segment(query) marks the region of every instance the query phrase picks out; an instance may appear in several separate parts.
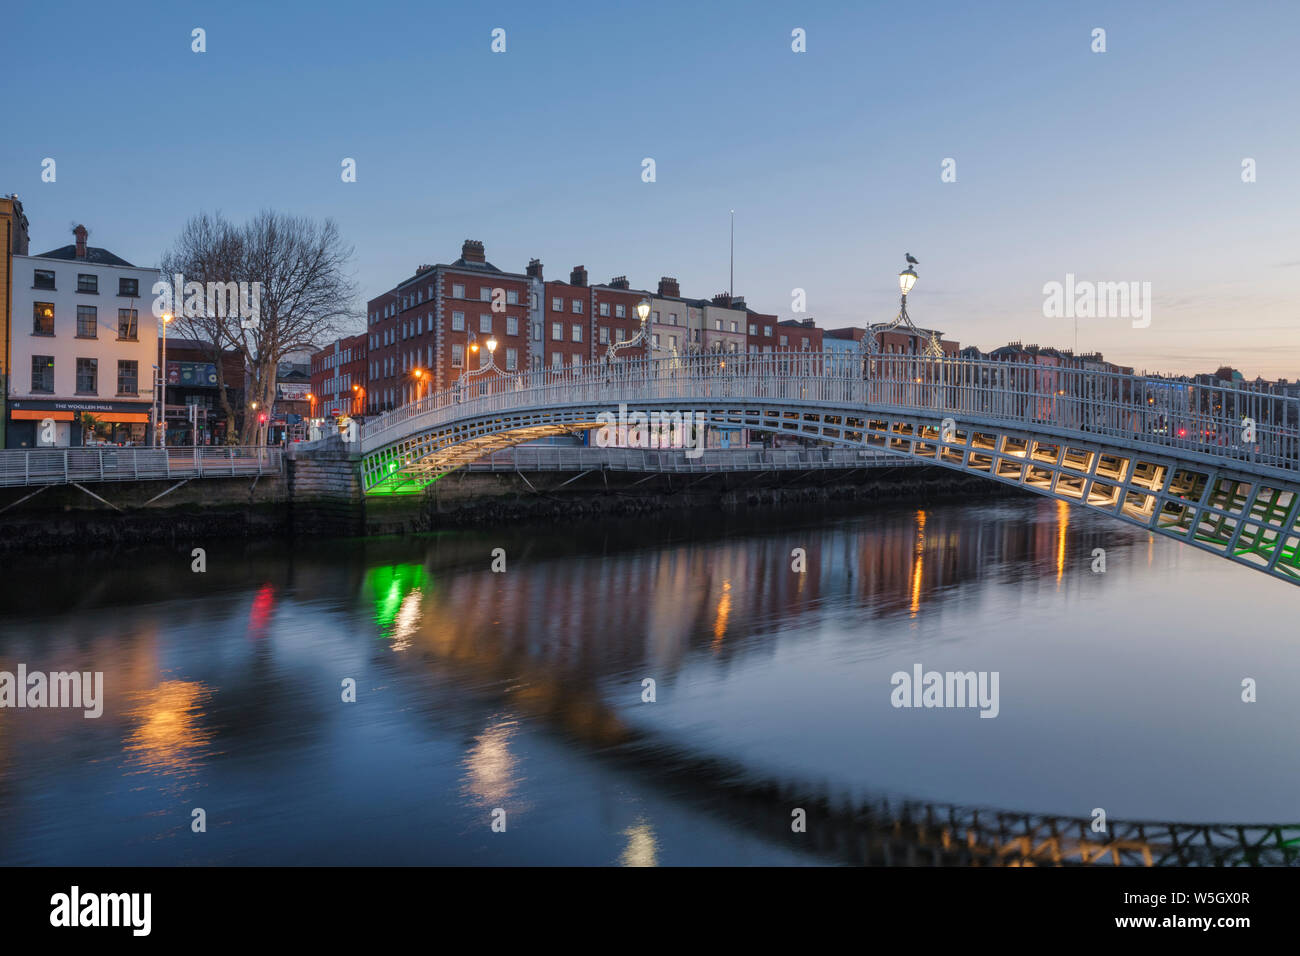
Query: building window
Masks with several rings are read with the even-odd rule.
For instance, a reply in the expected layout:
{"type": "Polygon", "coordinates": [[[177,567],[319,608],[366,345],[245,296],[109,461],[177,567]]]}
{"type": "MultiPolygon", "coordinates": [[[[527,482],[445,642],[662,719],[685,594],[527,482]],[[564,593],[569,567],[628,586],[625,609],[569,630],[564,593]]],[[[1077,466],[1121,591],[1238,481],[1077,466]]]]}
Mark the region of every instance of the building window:
{"type": "Polygon", "coordinates": [[[479,319],[479,333],[490,334],[492,331],[492,318],[490,314],[480,314],[479,319]]]}
{"type": "Polygon", "coordinates": [[[35,302],[33,310],[33,335],[54,336],[54,304],[47,302],[35,302]]]}
{"type": "Polygon", "coordinates": [[[616,343],[620,343],[624,341],[625,337],[624,330],[620,328],[615,330],[615,339],[616,343]]]}
{"type": "Polygon", "coordinates": [[[599,308],[599,313],[601,316],[608,317],[610,314],[610,307],[608,303],[600,303],[599,308]]]}
{"type": "Polygon", "coordinates": [[[76,358],[76,393],[81,394],[98,394],[97,379],[97,359],[91,358],[76,358]]]}
{"type": "Polygon", "coordinates": [[[118,340],[136,341],[138,337],[138,311],[134,309],[119,309],[118,330],[118,340]]]}
{"type": "Polygon", "coordinates": [[[608,327],[601,327],[598,331],[598,338],[599,344],[608,344],[609,340],[609,331],[608,327]]]}
{"type": "Polygon", "coordinates": [[[31,392],[52,394],[54,390],[54,356],[33,355],[31,369],[31,392]]]}
{"type": "Polygon", "coordinates": [[[677,347],[677,343],[678,339],[676,335],[669,335],[669,348],[675,351],[677,347]]]}
{"type": "Polygon", "coordinates": [[[652,342],[654,347],[658,348],[660,344],[660,336],[657,332],[652,335],[652,342]]]}
{"type": "Polygon", "coordinates": [[[78,305],[77,310],[77,323],[76,338],[97,338],[97,307],[78,305]]]}
{"type": "Polygon", "coordinates": [[[515,305],[519,304],[519,293],[515,290],[506,290],[506,304],[515,305]]]}
{"type": "Polygon", "coordinates": [[[80,293],[85,293],[98,294],[98,276],[93,274],[78,274],[78,280],[77,291],[80,293]]]}
{"type": "Polygon", "coordinates": [[[138,362],[134,360],[119,360],[117,364],[118,377],[117,382],[117,394],[122,395],[135,395],[138,391],[138,362]]]}
{"type": "Polygon", "coordinates": [[[514,348],[507,348],[505,356],[506,362],[506,370],[513,371],[517,369],[517,361],[518,351],[514,348]]]}
{"type": "Polygon", "coordinates": [[[733,333],[737,332],[737,322],[732,320],[729,324],[729,331],[733,333]]]}
{"type": "Polygon", "coordinates": [[[787,346],[788,342],[788,337],[782,334],[779,338],[779,345],[783,348],[787,346]]]}
{"type": "Polygon", "coordinates": [[[561,323],[556,322],[552,324],[552,341],[563,341],[563,328],[561,323]]]}
{"type": "Polygon", "coordinates": [[[465,314],[462,312],[458,312],[454,311],[452,314],[452,331],[464,331],[465,327],[465,314]]]}
{"type": "Polygon", "coordinates": [[[714,324],[715,328],[715,331],[722,331],[722,324],[721,320],[715,320],[714,324]]]}
{"type": "Polygon", "coordinates": [[[748,327],[748,335],[753,336],[757,334],[757,328],[756,324],[750,323],[748,327]]]}
{"type": "Polygon", "coordinates": [[[506,316],[506,335],[518,335],[519,329],[519,320],[517,316],[506,316]]]}
{"type": "Polygon", "coordinates": [[[581,355],[574,353],[571,358],[571,364],[574,370],[579,369],[582,363],[581,355]]]}
{"type": "Polygon", "coordinates": [[[652,321],[656,323],[660,321],[660,311],[653,311],[651,314],[652,321]]]}
{"type": "Polygon", "coordinates": [[[464,362],[464,344],[454,343],[452,346],[451,360],[453,368],[459,368],[463,366],[464,362]]]}
{"type": "Polygon", "coordinates": [[[465,298],[465,284],[453,284],[452,291],[452,298],[465,298]]]}
{"type": "Polygon", "coordinates": [[[552,354],[552,366],[554,369],[558,369],[562,368],[562,361],[563,357],[561,353],[556,352],[552,354]]]}
{"type": "Polygon", "coordinates": [[[767,337],[771,337],[773,333],[772,326],[764,326],[764,335],[767,337]]]}
{"type": "Polygon", "coordinates": [[[572,302],[572,314],[583,314],[583,304],[581,299],[574,299],[572,302]]]}
{"type": "Polygon", "coordinates": [[[51,270],[35,270],[33,284],[33,288],[53,290],[56,288],[55,281],[55,272],[51,270]]]}
{"type": "Polygon", "coordinates": [[[572,325],[572,341],[578,343],[582,342],[583,339],[582,334],[582,326],[577,324],[572,325]]]}
{"type": "Polygon", "coordinates": [[[480,287],[480,301],[490,301],[492,296],[492,289],[489,287],[480,287]]]}
{"type": "Polygon", "coordinates": [[[621,304],[615,306],[615,316],[619,318],[626,318],[626,307],[621,304]]]}
{"type": "Polygon", "coordinates": [[[118,296],[123,297],[138,297],[138,279],[130,278],[119,278],[119,287],[118,296]]]}
{"type": "Polygon", "coordinates": [[[559,297],[552,297],[552,311],[558,312],[563,311],[563,300],[559,297]]]}
{"type": "Polygon", "coordinates": [[[670,313],[670,317],[669,324],[676,325],[678,324],[678,313],[670,313]]]}

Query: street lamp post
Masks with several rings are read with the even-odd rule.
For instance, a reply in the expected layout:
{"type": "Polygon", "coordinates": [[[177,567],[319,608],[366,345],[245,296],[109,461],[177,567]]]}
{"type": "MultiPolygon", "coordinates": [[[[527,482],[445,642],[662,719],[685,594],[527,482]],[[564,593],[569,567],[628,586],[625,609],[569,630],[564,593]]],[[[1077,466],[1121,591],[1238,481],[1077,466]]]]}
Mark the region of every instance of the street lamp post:
{"type": "Polygon", "coordinates": [[[165,396],[167,376],[166,359],[166,339],[167,327],[173,318],[172,312],[164,312],[160,317],[162,324],[161,366],[159,376],[159,414],[156,424],[156,442],[161,447],[165,447],[165,431],[166,427],[165,416],[165,396]]]}
{"type": "MultiPolygon", "coordinates": [[[[468,357],[466,361],[466,365],[458,376],[456,381],[458,402],[463,399],[463,392],[465,384],[470,380],[491,371],[497,371],[494,362],[494,354],[498,344],[497,340],[493,337],[489,337],[486,343],[489,355],[488,362],[475,369],[468,369],[468,357]]],[[[471,329],[469,349],[470,353],[476,355],[480,354],[479,346],[475,335],[471,329]]]]}
{"type": "Polygon", "coordinates": [[[648,341],[648,320],[651,310],[651,301],[647,298],[642,298],[635,308],[640,321],[640,326],[635,336],[622,342],[610,342],[607,348],[605,359],[607,363],[614,360],[619,349],[630,348],[644,341],[648,341]]]}

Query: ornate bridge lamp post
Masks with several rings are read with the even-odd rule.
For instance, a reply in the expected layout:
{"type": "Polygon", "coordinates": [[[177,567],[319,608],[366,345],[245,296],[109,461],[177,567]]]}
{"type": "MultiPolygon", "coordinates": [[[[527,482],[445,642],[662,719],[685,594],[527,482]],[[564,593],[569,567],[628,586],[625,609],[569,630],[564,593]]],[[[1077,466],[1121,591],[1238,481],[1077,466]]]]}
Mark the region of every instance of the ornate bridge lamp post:
{"type": "MultiPolygon", "coordinates": [[[[463,401],[465,385],[472,380],[489,372],[497,371],[494,362],[494,354],[498,344],[496,338],[490,337],[486,343],[488,351],[488,362],[475,369],[463,369],[457,380],[457,402],[463,401]]],[[[480,354],[476,337],[472,331],[469,349],[471,353],[476,355],[480,354]]]]}
{"type": "Polygon", "coordinates": [[[631,348],[649,340],[649,329],[648,320],[651,310],[651,303],[649,298],[642,298],[635,308],[640,322],[640,326],[636,334],[630,339],[620,342],[611,341],[608,345],[604,359],[606,372],[605,377],[606,385],[610,384],[613,365],[619,350],[631,348]]]}

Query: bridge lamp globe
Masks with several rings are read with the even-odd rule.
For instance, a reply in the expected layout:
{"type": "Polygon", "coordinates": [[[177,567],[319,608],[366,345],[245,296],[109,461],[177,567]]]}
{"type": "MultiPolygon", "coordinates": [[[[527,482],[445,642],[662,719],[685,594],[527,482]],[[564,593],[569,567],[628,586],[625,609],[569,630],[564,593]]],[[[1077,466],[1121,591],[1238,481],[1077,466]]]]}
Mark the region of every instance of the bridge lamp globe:
{"type": "Polygon", "coordinates": [[[648,298],[644,298],[636,305],[636,312],[641,322],[645,323],[649,316],[651,309],[651,304],[648,298]]]}
{"type": "Polygon", "coordinates": [[[486,343],[486,345],[490,353],[494,353],[497,347],[498,343],[495,338],[489,338],[486,343]]]}
{"type": "Polygon", "coordinates": [[[917,279],[917,274],[910,266],[898,274],[899,284],[902,295],[905,296],[911,291],[917,279]]]}

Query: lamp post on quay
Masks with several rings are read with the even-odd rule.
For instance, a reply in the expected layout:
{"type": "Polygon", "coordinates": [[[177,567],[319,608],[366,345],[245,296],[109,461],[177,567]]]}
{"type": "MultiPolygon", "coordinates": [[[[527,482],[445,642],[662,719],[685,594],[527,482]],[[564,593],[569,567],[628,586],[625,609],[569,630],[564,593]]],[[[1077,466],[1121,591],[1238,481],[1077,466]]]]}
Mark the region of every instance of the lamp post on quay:
{"type": "Polygon", "coordinates": [[[163,312],[160,318],[162,325],[161,365],[159,373],[159,413],[156,423],[156,432],[155,439],[158,447],[165,447],[165,440],[166,422],[165,417],[167,376],[166,359],[166,339],[167,327],[173,318],[172,312],[163,312]]]}

